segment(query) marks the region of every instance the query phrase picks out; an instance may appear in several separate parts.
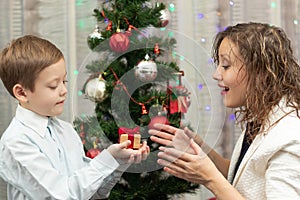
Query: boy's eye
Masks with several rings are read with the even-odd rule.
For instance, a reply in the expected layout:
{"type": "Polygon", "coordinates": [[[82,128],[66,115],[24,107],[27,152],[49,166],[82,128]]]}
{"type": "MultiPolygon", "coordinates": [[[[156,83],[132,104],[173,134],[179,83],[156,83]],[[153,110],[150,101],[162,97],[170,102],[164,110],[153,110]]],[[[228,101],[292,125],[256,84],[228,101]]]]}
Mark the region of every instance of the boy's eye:
{"type": "Polygon", "coordinates": [[[49,88],[53,90],[57,88],[57,86],[49,86],[49,88]]]}

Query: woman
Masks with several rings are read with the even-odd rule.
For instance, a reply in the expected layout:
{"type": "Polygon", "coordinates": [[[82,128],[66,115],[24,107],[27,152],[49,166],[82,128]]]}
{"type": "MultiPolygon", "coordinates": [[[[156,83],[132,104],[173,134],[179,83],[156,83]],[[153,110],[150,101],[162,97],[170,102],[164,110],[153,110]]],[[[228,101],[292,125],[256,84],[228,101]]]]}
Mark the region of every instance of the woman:
{"type": "Polygon", "coordinates": [[[277,27],[259,23],[246,23],[231,26],[216,35],[213,47],[213,60],[218,65],[213,76],[221,90],[224,106],[231,108],[236,108],[236,116],[239,122],[245,129],[236,143],[231,160],[225,159],[205,144],[200,137],[186,128],[182,130],[166,125],[156,124],[157,130],[149,130],[152,141],[168,146],[160,148],[158,163],[164,166],[164,171],[186,180],[204,185],[219,199],[300,199],[300,193],[300,130],[299,110],[300,106],[300,68],[294,57],[290,42],[283,30],[277,27]]]}

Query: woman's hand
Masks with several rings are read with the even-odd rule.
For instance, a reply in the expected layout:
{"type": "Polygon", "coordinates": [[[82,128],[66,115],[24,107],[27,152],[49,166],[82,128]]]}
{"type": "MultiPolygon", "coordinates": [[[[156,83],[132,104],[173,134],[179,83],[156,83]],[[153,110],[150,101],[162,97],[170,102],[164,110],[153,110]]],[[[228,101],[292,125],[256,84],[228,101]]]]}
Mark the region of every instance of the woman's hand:
{"type": "Polygon", "coordinates": [[[185,151],[191,154],[195,154],[194,150],[190,147],[190,139],[196,137],[196,134],[194,133],[186,127],[183,130],[175,127],[163,124],[156,124],[153,126],[157,129],[153,129],[149,130],[149,134],[153,135],[150,138],[152,141],[163,145],[173,147],[181,151],[185,151]]]}
{"type": "Polygon", "coordinates": [[[159,158],[157,162],[161,165],[164,166],[164,170],[169,173],[175,176],[186,180],[192,182],[205,185],[209,184],[215,177],[222,176],[221,174],[213,163],[209,158],[202,150],[194,141],[193,139],[189,139],[189,146],[194,153],[193,154],[179,150],[174,148],[160,147],[161,152],[157,153],[159,158]]]}

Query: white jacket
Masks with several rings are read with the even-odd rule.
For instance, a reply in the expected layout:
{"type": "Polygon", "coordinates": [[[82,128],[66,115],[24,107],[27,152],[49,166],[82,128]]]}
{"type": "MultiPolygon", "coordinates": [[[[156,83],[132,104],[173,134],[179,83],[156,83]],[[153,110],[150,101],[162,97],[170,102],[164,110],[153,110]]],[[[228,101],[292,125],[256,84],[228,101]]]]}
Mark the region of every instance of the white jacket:
{"type": "Polygon", "coordinates": [[[269,125],[258,135],[256,137],[250,146],[241,163],[234,179],[232,181],[234,168],[240,154],[244,133],[239,138],[236,145],[231,159],[231,163],[229,168],[228,179],[237,190],[247,199],[259,200],[268,199],[277,200],[292,199],[290,200],[300,199],[300,120],[291,109],[286,107],[284,101],[281,101],[280,104],[269,114],[270,124],[280,120],[277,124],[269,129],[269,125]]]}

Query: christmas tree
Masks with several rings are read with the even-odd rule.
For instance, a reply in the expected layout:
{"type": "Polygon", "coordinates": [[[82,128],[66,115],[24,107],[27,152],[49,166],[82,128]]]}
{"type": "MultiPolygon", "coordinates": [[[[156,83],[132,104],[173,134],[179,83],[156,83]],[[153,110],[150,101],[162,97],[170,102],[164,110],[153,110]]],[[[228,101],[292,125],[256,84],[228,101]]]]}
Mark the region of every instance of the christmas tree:
{"type": "Polygon", "coordinates": [[[165,37],[161,30],[165,29],[170,19],[170,12],[163,3],[156,3],[145,0],[104,0],[99,8],[95,9],[93,14],[98,21],[95,30],[88,36],[87,41],[89,47],[96,55],[85,67],[89,77],[81,88],[84,96],[95,103],[95,115],[76,118],[74,122],[75,128],[79,133],[88,156],[92,158],[112,143],[119,143],[121,136],[133,141],[131,148],[139,148],[134,145],[135,141],[146,140],[151,149],[148,159],[139,164],[132,165],[123,175],[121,180],[112,190],[109,199],[168,199],[173,195],[192,193],[200,186],[166,174],[157,163],[158,144],[153,143],[149,138],[148,131],[156,122],[168,124],[178,127],[182,126],[182,120],[189,106],[189,93],[180,81],[184,73],[172,57],[172,53],[176,45],[176,40],[171,37],[165,37]]]}

